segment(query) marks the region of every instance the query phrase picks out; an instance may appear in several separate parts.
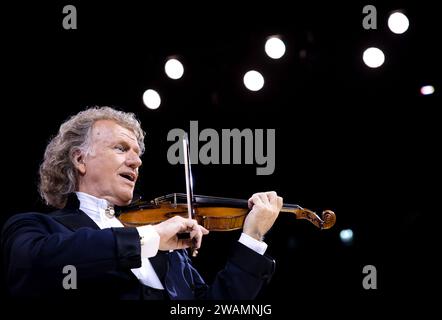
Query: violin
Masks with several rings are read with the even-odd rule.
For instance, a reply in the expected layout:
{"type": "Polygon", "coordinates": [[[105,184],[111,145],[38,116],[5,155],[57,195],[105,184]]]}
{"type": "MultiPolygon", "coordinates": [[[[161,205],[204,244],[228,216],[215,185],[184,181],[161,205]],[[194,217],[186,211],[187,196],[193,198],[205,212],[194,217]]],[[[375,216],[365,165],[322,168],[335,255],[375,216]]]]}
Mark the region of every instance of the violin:
{"type": "MultiPolygon", "coordinates": [[[[125,227],[135,227],[150,224],[155,224],[160,223],[177,215],[188,218],[197,220],[198,224],[211,231],[230,231],[242,229],[246,216],[249,212],[248,204],[248,200],[218,197],[198,195],[193,195],[191,168],[189,156],[189,144],[187,132],[185,133],[182,140],[186,183],[186,194],[182,193],[175,193],[156,198],[149,202],[136,201],[125,210],[125,212],[120,213],[119,219],[125,227]]],[[[325,210],[320,218],[315,212],[294,204],[284,204],[280,212],[293,213],[297,219],[306,219],[320,229],[329,229],[336,223],[336,217],[333,211],[325,210]]],[[[183,233],[182,237],[189,237],[189,233],[183,233]]]]}
{"type": "MultiPolygon", "coordinates": [[[[210,231],[230,231],[242,229],[246,216],[249,212],[248,204],[247,200],[239,199],[198,195],[192,195],[192,218],[196,219],[198,223],[210,231]]],[[[135,227],[148,224],[156,224],[178,215],[187,218],[189,210],[187,199],[187,195],[183,193],[174,193],[156,198],[147,203],[139,200],[127,207],[119,214],[119,220],[127,227],[135,227]]],[[[334,212],[330,210],[323,211],[321,217],[312,211],[295,204],[284,204],[280,212],[295,214],[296,219],[305,219],[320,229],[329,229],[336,223],[336,217],[334,212]]]]}

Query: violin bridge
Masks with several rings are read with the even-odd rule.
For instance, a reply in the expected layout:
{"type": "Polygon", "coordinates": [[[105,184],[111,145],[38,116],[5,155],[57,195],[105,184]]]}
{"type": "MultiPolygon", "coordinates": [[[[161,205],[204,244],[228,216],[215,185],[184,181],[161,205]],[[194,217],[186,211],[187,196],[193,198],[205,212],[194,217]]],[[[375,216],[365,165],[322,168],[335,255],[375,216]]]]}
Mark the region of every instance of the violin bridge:
{"type": "Polygon", "coordinates": [[[177,200],[177,193],[172,193],[174,194],[169,194],[164,196],[158,197],[151,200],[151,203],[155,205],[165,204],[169,204],[171,207],[176,208],[178,203],[177,200]]]}

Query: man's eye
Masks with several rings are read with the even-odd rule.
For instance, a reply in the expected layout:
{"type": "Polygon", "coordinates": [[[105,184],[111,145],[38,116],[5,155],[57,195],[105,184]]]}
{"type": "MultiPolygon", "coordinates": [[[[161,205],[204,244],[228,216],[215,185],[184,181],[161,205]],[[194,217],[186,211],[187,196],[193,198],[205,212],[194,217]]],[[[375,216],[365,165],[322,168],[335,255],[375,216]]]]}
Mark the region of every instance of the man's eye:
{"type": "Polygon", "coordinates": [[[118,145],[114,148],[116,149],[123,152],[126,151],[126,148],[120,145],[118,145]]]}

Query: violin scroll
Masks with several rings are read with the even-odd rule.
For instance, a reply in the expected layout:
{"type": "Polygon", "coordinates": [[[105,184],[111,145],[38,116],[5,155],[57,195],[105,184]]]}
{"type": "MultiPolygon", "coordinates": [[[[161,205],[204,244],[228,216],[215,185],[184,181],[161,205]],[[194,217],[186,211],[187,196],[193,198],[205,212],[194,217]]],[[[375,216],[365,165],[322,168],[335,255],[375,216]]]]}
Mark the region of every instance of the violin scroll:
{"type": "Polygon", "coordinates": [[[322,215],[323,225],[321,229],[329,229],[334,226],[334,225],[336,222],[336,216],[334,212],[330,210],[324,210],[322,213],[322,215]]]}
{"type": "Polygon", "coordinates": [[[295,214],[297,219],[305,219],[309,221],[321,230],[326,229],[330,229],[335,224],[336,220],[336,216],[334,212],[330,210],[324,210],[320,218],[316,213],[311,210],[303,208],[297,205],[289,205],[289,207],[285,206],[284,205],[280,212],[290,212],[295,214]]]}

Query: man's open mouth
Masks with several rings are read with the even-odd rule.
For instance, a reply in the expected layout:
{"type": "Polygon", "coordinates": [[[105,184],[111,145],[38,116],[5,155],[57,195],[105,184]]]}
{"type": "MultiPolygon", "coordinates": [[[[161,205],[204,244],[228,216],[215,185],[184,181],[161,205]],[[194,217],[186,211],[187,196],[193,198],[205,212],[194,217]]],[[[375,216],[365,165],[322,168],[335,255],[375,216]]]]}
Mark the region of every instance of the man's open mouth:
{"type": "Polygon", "coordinates": [[[136,179],[136,175],[133,173],[120,173],[122,174],[118,174],[122,177],[132,182],[134,182],[136,179]]]}

